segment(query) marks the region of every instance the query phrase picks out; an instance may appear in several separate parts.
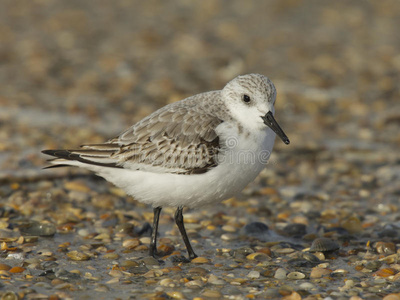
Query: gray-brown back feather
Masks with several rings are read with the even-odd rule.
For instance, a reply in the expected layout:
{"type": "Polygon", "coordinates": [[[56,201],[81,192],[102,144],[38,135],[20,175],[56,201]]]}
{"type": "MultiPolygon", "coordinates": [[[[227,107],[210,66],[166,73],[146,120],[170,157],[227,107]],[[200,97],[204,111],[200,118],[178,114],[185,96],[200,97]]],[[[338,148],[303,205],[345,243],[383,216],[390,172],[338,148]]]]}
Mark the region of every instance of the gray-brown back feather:
{"type": "Polygon", "coordinates": [[[193,96],[184,100],[163,107],[128,129],[117,137],[103,144],[82,145],[81,149],[64,152],[57,152],[64,154],[63,157],[47,151],[43,153],[69,160],[76,160],[89,164],[101,165],[109,167],[121,167],[129,169],[184,174],[194,174],[206,172],[217,165],[216,156],[220,150],[220,142],[215,130],[217,126],[223,122],[221,116],[223,111],[215,109],[215,102],[221,102],[219,90],[193,96]]]}

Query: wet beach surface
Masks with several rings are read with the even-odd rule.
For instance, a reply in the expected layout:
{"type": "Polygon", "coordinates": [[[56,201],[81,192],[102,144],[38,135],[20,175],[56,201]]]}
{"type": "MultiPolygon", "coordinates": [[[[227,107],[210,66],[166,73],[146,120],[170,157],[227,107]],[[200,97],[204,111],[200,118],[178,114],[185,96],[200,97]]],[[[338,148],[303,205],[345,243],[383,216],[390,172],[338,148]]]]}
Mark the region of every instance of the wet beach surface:
{"type": "Polygon", "coordinates": [[[107,3],[74,1],[62,2],[43,1],[0,2],[0,294],[3,299],[199,299],[349,299],[400,299],[400,215],[400,94],[399,90],[400,70],[400,3],[388,0],[373,2],[267,1],[259,6],[241,1],[175,1],[174,5],[155,1],[115,1],[107,3]],[[252,72],[263,73],[274,82],[277,89],[276,118],[291,140],[289,147],[277,140],[267,168],[237,197],[209,207],[184,211],[186,227],[198,258],[190,263],[181,260],[187,253],[173,219],[174,208],[163,208],[160,221],[159,251],[163,253],[162,261],[147,256],[153,209],[136,201],[105,181],[84,170],[69,168],[42,170],[47,158],[39,153],[42,149],[73,148],[84,143],[99,143],[113,137],[159,107],[197,93],[218,89],[235,76],[252,72]]]}

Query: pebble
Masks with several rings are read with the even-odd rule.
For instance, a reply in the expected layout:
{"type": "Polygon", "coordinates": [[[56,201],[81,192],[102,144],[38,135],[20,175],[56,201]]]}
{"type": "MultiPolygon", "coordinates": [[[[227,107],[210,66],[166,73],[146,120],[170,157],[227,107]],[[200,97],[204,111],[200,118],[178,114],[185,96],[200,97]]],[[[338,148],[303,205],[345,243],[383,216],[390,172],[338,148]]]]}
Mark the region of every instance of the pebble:
{"type": "Polygon", "coordinates": [[[56,232],[56,228],[53,224],[49,223],[44,223],[32,222],[24,226],[27,226],[22,228],[21,229],[21,233],[25,235],[34,236],[41,236],[48,237],[53,236],[56,232]]]}
{"type": "Polygon", "coordinates": [[[119,278],[124,276],[122,272],[119,270],[114,269],[112,270],[108,273],[108,274],[113,277],[117,277],[119,278]]]}
{"type": "Polygon", "coordinates": [[[12,268],[8,270],[8,272],[13,273],[21,273],[25,271],[26,269],[22,267],[12,267],[12,268]]]}
{"type": "Polygon", "coordinates": [[[229,233],[225,233],[221,235],[221,239],[225,241],[232,241],[237,239],[239,237],[235,234],[229,233]]]}
{"type": "Polygon", "coordinates": [[[123,240],[122,246],[125,248],[129,249],[133,249],[138,246],[140,245],[140,243],[139,239],[128,239],[124,241],[123,240]]]}
{"type": "Polygon", "coordinates": [[[287,273],[287,271],[286,270],[282,268],[278,268],[275,272],[274,278],[279,279],[281,280],[286,279],[287,273]]]}
{"type": "Polygon", "coordinates": [[[120,265],[123,267],[130,269],[128,268],[134,268],[139,266],[139,263],[137,261],[131,260],[126,260],[122,261],[120,265]]]}
{"type": "Polygon", "coordinates": [[[206,264],[210,263],[210,260],[204,257],[197,257],[193,259],[192,258],[191,263],[198,264],[206,264]]]}
{"type": "Polygon", "coordinates": [[[103,258],[106,259],[115,260],[119,258],[119,255],[116,253],[107,253],[103,255],[103,258]]]}
{"type": "Polygon", "coordinates": [[[252,279],[256,279],[260,277],[260,272],[256,271],[250,271],[247,275],[248,278],[252,279]]]}
{"type": "Polygon", "coordinates": [[[299,287],[300,289],[305,290],[312,290],[316,288],[316,287],[313,283],[309,282],[304,282],[300,284],[299,287]]]}
{"type": "Polygon", "coordinates": [[[212,274],[211,274],[208,279],[207,282],[214,285],[225,285],[226,283],[225,281],[212,274]]]}
{"type": "Polygon", "coordinates": [[[221,299],[222,297],[222,293],[220,291],[216,290],[205,289],[201,294],[203,297],[214,298],[221,299]]]}
{"type": "Polygon", "coordinates": [[[201,275],[203,276],[209,273],[209,271],[201,267],[193,267],[188,270],[188,273],[191,273],[201,275]]]}
{"type": "Polygon", "coordinates": [[[2,270],[9,271],[11,268],[12,267],[8,265],[3,263],[0,263],[0,270],[2,270]]]}
{"type": "Polygon", "coordinates": [[[146,266],[156,266],[160,265],[160,262],[156,259],[153,257],[147,256],[149,257],[146,257],[140,260],[140,263],[146,266]]]}
{"type": "Polygon", "coordinates": [[[264,253],[260,252],[254,252],[256,253],[252,253],[246,256],[246,259],[251,260],[260,261],[264,261],[271,260],[271,257],[264,253]]]}
{"type": "Polygon", "coordinates": [[[301,272],[299,272],[295,271],[297,272],[292,272],[288,273],[286,277],[289,279],[296,280],[300,279],[304,279],[305,278],[305,274],[301,272]]]}
{"type": "Polygon", "coordinates": [[[383,254],[392,254],[396,253],[396,247],[394,243],[390,242],[378,242],[375,244],[375,248],[378,253],[383,254]]]}
{"type": "Polygon", "coordinates": [[[310,278],[320,278],[324,276],[328,275],[332,273],[332,270],[324,268],[318,267],[316,267],[312,269],[310,274],[310,278]]]}
{"type": "Polygon", "coordinates": [[[170,292],[167,292],[167,295],[173,299],[185,299],[185,298],[184,294],[178,291],[174,291],[170,292]]]}
{"type": "Polygon", "coordinates": [[[13,292],[8,291],[3,294],[2,295],[1,300],[19,300],[19,298],[17,294],[13,292]]]}
{"type": "Polygon", "coordinates": [[[231,225],[224,225],[223,227],[222,225],[222,230],[228,232],[233,233],[237,231],[237,228],[231,225]]]}
{"type": "Polygon", "coordinates": [[[244,226],[243,230],[245,235],[258,237],[261,236],[262,236],[267,233],[269,229],[267,225],[261,222],[253,222],[244,226]]]}
{"type": "Polygon", "coordinates": [[[68,251],[67,255],[71,260],[76,261],[85,261],[90,259],[90,256],[88,254],[74,250],[69,252],[68,251]]]}
{"type": "Polygon", "coordinates": [[[175,287],[175,285],[174,280],[173,280],[170,278],[165,278],[161,280],[160,279],[159,284],[160,286],[171,287],[175,287]]]}
{"type": "Polygon", "coordinates": [[[198,280],[192,280],[185,283],[185,285],[186,287],[191,288],[199,288],[203,286],[205,284],[202,281],[198,280]]]}
{"type": "Polygon", "coordinates": [[[142,237],[139,239],[140,243],[144,244],[149,245],[151,240],[150,237],[142,237]]]}

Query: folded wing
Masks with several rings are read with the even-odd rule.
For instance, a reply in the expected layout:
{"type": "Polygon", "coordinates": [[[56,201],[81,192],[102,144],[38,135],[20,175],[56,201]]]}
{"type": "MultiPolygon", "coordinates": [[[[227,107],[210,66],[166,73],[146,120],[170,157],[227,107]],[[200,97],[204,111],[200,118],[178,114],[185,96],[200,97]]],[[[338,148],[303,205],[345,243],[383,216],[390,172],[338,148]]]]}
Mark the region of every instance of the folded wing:
{"type": "Polygon", "coordinates": [[[45,150],[43,153],[57,157],[50,162],[56,165],[70,165],[69,161],[76,161],[82,164],[156,172],[184,174],[196,174],[206,172],[217,165],[216,157],[220,150],[219,139],[214,129],[223,121],[208,112],[199,112],[197,107],[188,105],[172,106],[162,108],[128,129],[119,136],[103,144],[82,145],[80,149],[72,150],[45,150]]]}

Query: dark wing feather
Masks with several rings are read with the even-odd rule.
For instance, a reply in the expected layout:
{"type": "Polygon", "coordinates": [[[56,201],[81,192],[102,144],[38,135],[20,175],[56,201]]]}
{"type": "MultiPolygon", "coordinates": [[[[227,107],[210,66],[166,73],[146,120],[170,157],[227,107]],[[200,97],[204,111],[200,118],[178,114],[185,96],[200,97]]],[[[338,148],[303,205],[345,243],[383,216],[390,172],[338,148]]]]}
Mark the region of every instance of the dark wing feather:
{"type": "Polygon", "coordinates": [[[121,147],[119,151],[113,155],[119,161],[117,162],[125,167],[131,166],[140,168],[155,167],[162,168],[164,173],[166,171],[174,173],[203,173],[211,168],[216,166],[216,156],[220,150],[219,139],[214,129],[223,121],[209,113],[200,113],[191,107],[180,107],[175,110],[173,106],[158,114],[154,114],[127,130],[118,137],[110,141],[112,143],[118,143],[121,147]]]}

